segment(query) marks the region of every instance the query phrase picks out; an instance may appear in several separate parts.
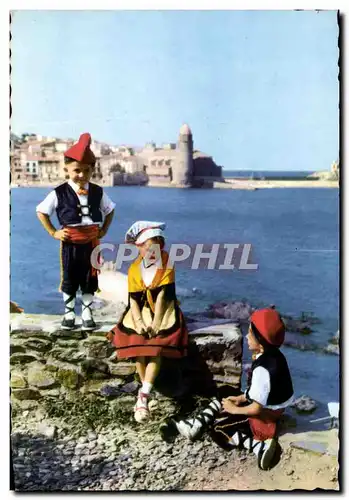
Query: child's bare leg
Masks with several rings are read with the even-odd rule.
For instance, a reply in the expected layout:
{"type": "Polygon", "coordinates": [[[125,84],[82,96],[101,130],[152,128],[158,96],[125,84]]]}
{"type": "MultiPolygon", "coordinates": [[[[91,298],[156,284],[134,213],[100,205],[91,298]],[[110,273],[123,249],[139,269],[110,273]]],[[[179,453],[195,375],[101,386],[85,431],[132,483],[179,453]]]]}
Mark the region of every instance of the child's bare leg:
{"type": "Polygon", "coordinates": [[[146,367],[144,381],[146,383],[153,385],[156,378],[160,370],[161,362],[161,357],[151,357],[146,367]]]}
{"type": "Polygon", "coordinates": [[[153,384],[159,372],[161,364],[161,357],[151,357],[148,362],[147,365],[142,363],[139,360],[142,358],[136,358],[141,371],[144,366],[144,375],[137,370],[141,378],[142,382],[142,386],[139,392],[135,412],[135,419],[139,422],[146,421],[149,417],[148,405],[148,401],[153,384]]]}
{"type": "Polygon", "coordinates": [[[145,376],[146,370],[146,359],[143,355],[142,357],[137,357],[136,360],[136,369],[142,383],[143,384],[145,376]]]}

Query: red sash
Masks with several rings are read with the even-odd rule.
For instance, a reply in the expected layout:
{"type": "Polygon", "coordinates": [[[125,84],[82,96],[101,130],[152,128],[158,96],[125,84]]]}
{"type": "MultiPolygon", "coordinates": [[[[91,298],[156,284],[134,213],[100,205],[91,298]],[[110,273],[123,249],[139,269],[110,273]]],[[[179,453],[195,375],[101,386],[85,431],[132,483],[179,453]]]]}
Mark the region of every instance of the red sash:
{"type": "MultiPolygon", "coordinates": [[[[67,226],[64,228],[68,230],[69,242],[76,244],[83,244],[92,243],[92,250],[99,245],[100,241],[98,238],[99,228],[98,224],[79,226],[67,226]]],[[[91,265],[92,269],[91,274],[96,277],[99,271],[91,265]]],[[[98,262],[100,262],[100,256],[98,256],[98,262]]]]}

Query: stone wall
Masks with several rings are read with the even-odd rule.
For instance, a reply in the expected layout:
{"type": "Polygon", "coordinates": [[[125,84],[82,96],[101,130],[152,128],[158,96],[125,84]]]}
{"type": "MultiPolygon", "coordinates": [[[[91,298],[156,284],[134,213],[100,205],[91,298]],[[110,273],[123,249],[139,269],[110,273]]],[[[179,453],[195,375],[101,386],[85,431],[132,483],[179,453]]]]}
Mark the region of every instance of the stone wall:
{"type": "MultiPolygon", "coordinates": [[[[10,356],[11,374],[11,397],[13,405],[28,400],[39,400],[44,397],[57,397],[77,391],[83,394],[96,394],[110,396],[126,393],[135,393],[138,388],[138,378],[136,374],[135,363],[131,361],[117,361],[113,347],[106,338],[106,334],[114,324],[104,317],[100,317],[97,330],[89,333],[78,330],[68,332],[59,330],[61,317],[40,315],[12,314],[11,320],[10,356]]],[[[187,319],[190,332],[190,344],[188,357],[181,360],[165,360],[156,388],[161,392],[167,390],[169,397],[187,393],[201,393],[210,392],[215,384],[228,383],[240,389],[242,365],[242,339],[240,331],[236,325],[223,320],[187,319]]]]}

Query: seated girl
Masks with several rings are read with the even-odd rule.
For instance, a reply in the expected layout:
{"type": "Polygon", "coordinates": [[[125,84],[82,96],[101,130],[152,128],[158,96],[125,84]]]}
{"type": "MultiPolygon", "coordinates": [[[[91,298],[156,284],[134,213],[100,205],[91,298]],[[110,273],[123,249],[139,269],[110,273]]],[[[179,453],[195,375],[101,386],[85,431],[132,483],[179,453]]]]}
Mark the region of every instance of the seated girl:
{"type": "Polygon", "coordinates": [[[159,372],[162,357],[179,358],[187,354],[188,335],[184,319],[176,298],[175,281],[175,271],[168,261],[169,255],[164,249],[165,242],[164,235],[165,224],[157,222],[139,221],[133,224],[126,234],[126,243],[131,243],[137,246],[140,255],[131,265],[128,272],[128,286],[129,298],[128,305],[120,321],[111,331],[109,337],[116,349],[116,354],[119,359],[130,358],[135,359],[137,372],[142,383],[135,407],[134,417],[138,423],[148,420],[149,416],[148,402],[151,390],[159,372]]]}

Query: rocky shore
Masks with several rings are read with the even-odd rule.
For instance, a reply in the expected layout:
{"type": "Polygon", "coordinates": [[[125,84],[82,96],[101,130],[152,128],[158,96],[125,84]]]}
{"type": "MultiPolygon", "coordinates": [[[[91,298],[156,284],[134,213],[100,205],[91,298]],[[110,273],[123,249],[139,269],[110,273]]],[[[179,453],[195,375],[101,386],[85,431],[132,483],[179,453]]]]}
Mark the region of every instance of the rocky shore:
{"type": "MultiPolygon", "coordinates": [[[[133,419],[133,408],[139,384],[133,362],[115,362],[111,346],[104,336],[124,310],[125,289],[121,285],[118,290],[118,299],[105,304],[97,298],[95,316],[99,326],[96,331],[87,335],[79,330],[63,334],[59,330],[60,317],[37,315],[11,314],[11,389],[12,427],[11,440],[16,491],[210,491],[225,490],[321,488],[338,490],[338,429],[330,429],[330,421],[310,424],[310,420],[324,415],[324,407],[306,397],[300,398],[295,407],[288,409],[284,419],[280,441],[283,451],[280,462],[270,471],[262,473],[258,470],[255,457],[242,451],[227,452],[218,447],[207,434],[194,443],[178,436],[167,442],[161,438],[160,427],[172,415],[190,415],[207,404],[210,396],[205,390],[212,381],[216,384],[229,382],[239,388],[243,369],[249,370],[242,362],[242,334],[248,322],[252,307],[244,302],[214,304],[208,311],[186,317],[191,339],[189,363],[183,365],[174,378],[173,366],[169,366],[169,375],[164,371],[150,402],[151,422],[141,427],[133,419]]],[[[288,318],[288,331],[301,338],[308,338],[315,319],[302,317],[297,319],[288,318]]],[[[331,345],[338,347],[339,333],[331,345]]],[[[125,277],[120,274],[117,278],[122,285],[125,277]]],[[[108,284],[108,274],[104,274],[104,284],[108,284]]]]}

